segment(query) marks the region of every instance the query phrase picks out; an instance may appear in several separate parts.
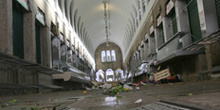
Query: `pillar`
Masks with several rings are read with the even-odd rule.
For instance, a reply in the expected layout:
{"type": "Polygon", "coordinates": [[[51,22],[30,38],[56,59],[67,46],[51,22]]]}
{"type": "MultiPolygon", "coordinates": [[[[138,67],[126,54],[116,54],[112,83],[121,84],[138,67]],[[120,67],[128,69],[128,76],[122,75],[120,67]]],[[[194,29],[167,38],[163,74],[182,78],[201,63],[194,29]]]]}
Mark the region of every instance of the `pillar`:
{"type": "Polygon", "coordinates": [[[187,8],[186,6],[187,4],[185,0],[176,0],[175,4],[176,18],[178,30],[178,32],[183,32],[188,33],[182,38],[183,48],[186,47],[192,43],[192,41],[190,31],[190,26],[188,14],[187,8]]]}
{"type": "Polygon", "coordinates": [[[28,13],[24,13],[24,48],[25,60],[32,61],[32,62],[36,62],[36,48],[35,35],[36,37],[35,32],[35,14],[32,12],[26,12],[28,13]]]}
{"type": "Polygon", "coordinates": [[[51,39],[49,27],[42,27],[41,30],[41,43],[42,47],[41,45],[42,51],[41,49],[42,53],[42,64],[45,66],[50,67],[52,66],[50,62],[51,62],[50,59],[52,59],[51,56],[51,39]]]}
{"type": "Polygon", "coordinates": [[[163,44],[160,42],[163,42],[159,39],[160,35],[160,31],[157,27],[154,31],[155,37],[156,48],[156,52],[158,52],[158,48],[162,45],[159,44],[163,44]]]}
{"type": "Polygon", "coordinates": [[[12,0],[0,0],[0,22],[1,20],[0,27],[0,33],[1,31],[0,42],[1,46],[0,47],[0,52],[2,52],[10,54],[14,53],[12,51],[12,9],[13,11],[12,6],[12,0]]]}
{"type": "MultiPolygon", "coordinates": [[[[149,51],[152,55],[152,53],[156,53],[156,42],[155,35],[151,36],[149,38],[149,50],[151,51],[149,51]]],[[[153,34],[154,34],[154,33],[153,32],[153,34]]]]}

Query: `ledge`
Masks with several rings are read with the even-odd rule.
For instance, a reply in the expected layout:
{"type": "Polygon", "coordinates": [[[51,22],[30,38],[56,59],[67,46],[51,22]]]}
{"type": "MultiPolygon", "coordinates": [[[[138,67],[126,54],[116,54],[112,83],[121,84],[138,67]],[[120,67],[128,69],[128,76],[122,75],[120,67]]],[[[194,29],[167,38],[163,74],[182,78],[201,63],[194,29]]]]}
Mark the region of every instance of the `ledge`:
{"type": "Polygon", "coordinates": [[[209,73],[220,72],[220,66],[216,66],[212,68],[204,71],[198,72],[198,74],[205,74],[209,73]]]}
{"type": "Polygon", "coordinates": [[[159,50],[160,50],[168,44],[173,40],[178,37],[180,36],[180,38],[184,36],[186,33],[184,32],[180,32],[176,33],[175,35],[172,35],[174,36],[169,39],[168,40],[168,41],[161,45],[158,49],[159,50]]]}
{"type": "Polygon", "coordinates": [[[46,74],[52,75],[53,74],[59,74],[63,72],[60,72],[51,68],[44,66],[40,64],[38,64],[33,62],[18,58],[18,57],[8,54],[0,52],[0,63],[2,63],[8,65],[12,65],[19,66],[19,67],[24,69],[35,70],[35,71],[40,72],[46,74]]]}
{"type": "Polygon", "coordinates": [[[174,53],[161,60],[157,61],[157,64],[155,65],[158,65],[170,60],[177,57],[187,56],[192,55],[196,55],[201,53],[205,53],[201,50],[200,52],[200,50],[196,51],[190,51],[176,50],[174,53]]]}
{"type": "Polygon", "coordinates": [[[191,44],[183,49],[184,50],[190,50],[191,51],[198,50],[206,46],[207,45],[214,43],[219,41],[220,43],[220,30],[217,30],[217,31],[213,33],[206,37],[204,37],[201,39],[191,44]]]}

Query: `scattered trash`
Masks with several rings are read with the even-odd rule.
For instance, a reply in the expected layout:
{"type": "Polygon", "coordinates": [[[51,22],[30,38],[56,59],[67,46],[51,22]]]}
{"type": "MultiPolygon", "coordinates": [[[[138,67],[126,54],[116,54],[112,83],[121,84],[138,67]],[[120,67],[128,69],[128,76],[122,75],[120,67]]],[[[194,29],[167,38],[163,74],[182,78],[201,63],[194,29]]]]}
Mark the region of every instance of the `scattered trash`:
{"type": "Polygon", "coordinates": [[[124,84],[123,87],[125,88],[129,88],[129,90],[133,90],[134,89],[130,86],[126,84],[124,84]]]}
{"type": "Polygon", "coordinates": [[[124,83],[120,82],[119,81],[119,85],[123,85],[121,86],[126,85],[124,83]]]}
{"type": "Polygon", "coordinates": [[[142,82],[141,81],[141,85],[146,86],[144,85],[148,85],[146,84],[142,82]]]}
{"type": "Polygon", "coordinates": [[[139,86],[141,86],[141,83],[136,83],[137,88],[139,86]]]}
{"type": "Polygon", "coordinates": [[[86,87],[86,90],[91,90],[91,88],[86,87]]]}
{"type": "Polygon", "coordinates": [[[87,94],[87,91],[83,91],[83,94],[87,94]]]}
{"type": "Polygon", "coordinates": [[[104,83],[106,84],[102,85],[102,88],[107,89],[111,88],[112,86],[112,84],[104,83]]]}
{"type": "Polygon", "coordinates": [[[14,100],[8,102],[11,104],[18,102],[18,100],[14,99],[14,100]]]}
{"type": "Polygon", "coordinates": [[[124,88],[128,91],[131,89],[128,88],[124,88]]]}
{"type": "Polygon", "coordinates": [[[107,91],[106,94],[109,94],[111,92],[107,91]]]}
{"type": "Polygon", "coordinates": [[[117,97],[106,97],[105,100],[107,102],[111,102],[116,101],[117,97]]]}
{"type": "Polygon", "coordinates": [[[19,108],[22,110],[26,110],[28,108],[24,107],[19,108]]]}
{"type": "Polygon", "coordinates": [[[3,108],[4,108],[10,105],[6,103],[5,103],[0,106],[3,108]]]}
{"type": "Polygon", "coordinates": [[[117,97],[106,97],[105,100],[105,104],[103,105],[113,106],[121,103],[120,102],[120,101],[117,100],[117,97]]]}
{"type": "Polygon", "coordinates": [[[134,102],[136,103],[141,103],[142,101],[142,99],[138,99],[138,100],[134,102]]]}
{"type": "Polygon", "coordinates": [[[104,94],[111,95],[109,96],[114,96],[120,93],[121,92],[126,92],[129,90],[127,89],[126,89],[121,86],[117,86],[113,87],[109,89],[104,90],[103,93],[104,94]]]}
{"type": "Polygon", "coordinates": [[[123,97],[122,96],[116,96],[118,100],[119,99],[123,97]]]}
{"type": "Polygon", "coordinates": [[[194,93],[189,93],[188,96],[192,96],[193,94],[194,93]]]}
{"type": "Polygon", "coordinates": [[[92,86],[92,90],[97,89],[99,89],[94,86],[92,86]]]}
{"type": "Polygon", "coordinates": [[[133,86],[133,83],[127,83],[127,85],[132,86],[133,86]]]}
{"type": "Polygon", "coordinates": [[[140,87],[136,87],[136,89],[140,89],[140,87]]]}
{"type": "Polygon", "coordinates": [[[98,82],[97,82],[93,80],[91,81],[90,81],[94,86],[98,86],[98,82]]]}

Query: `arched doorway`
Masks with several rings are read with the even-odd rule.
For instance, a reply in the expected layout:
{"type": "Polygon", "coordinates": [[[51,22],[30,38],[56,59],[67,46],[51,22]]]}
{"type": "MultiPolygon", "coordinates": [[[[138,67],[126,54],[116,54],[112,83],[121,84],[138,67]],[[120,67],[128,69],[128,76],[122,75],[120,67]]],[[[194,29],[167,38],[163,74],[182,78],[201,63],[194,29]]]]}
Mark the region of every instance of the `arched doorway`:
{"type": "Polygon", "coordinates": [[[106,74],[106,80],[107,82],[111,82],[115,80],[114,71],[111,69],[107,69],[106,74]]]}
{"type": "Polygon", "coordinates": [[[120,81],[124,78],[124,74],[122,69],[120,68],[119,68],[115,71],[116,75],[115,73],[116,77],[115,75],[115,81],[120,81]]]}
{"type": "Polygon", "coordinates": [[[104,71],[101,69],[97,71],[96,74],[96,81],[100,82],[104,82],[104,71]]]}

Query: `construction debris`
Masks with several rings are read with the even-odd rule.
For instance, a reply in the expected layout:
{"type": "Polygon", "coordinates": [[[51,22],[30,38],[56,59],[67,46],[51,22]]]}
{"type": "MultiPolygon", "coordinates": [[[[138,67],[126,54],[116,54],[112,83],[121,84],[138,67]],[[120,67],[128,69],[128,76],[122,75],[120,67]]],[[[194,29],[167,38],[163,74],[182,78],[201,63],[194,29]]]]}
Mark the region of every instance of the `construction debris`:
{"type": "Polygon", "coordinates": [[[142,99],[137,99],[139,100],[135,101],[136,104],[139,103],[143,102],[142,101],[142,99]]]}

